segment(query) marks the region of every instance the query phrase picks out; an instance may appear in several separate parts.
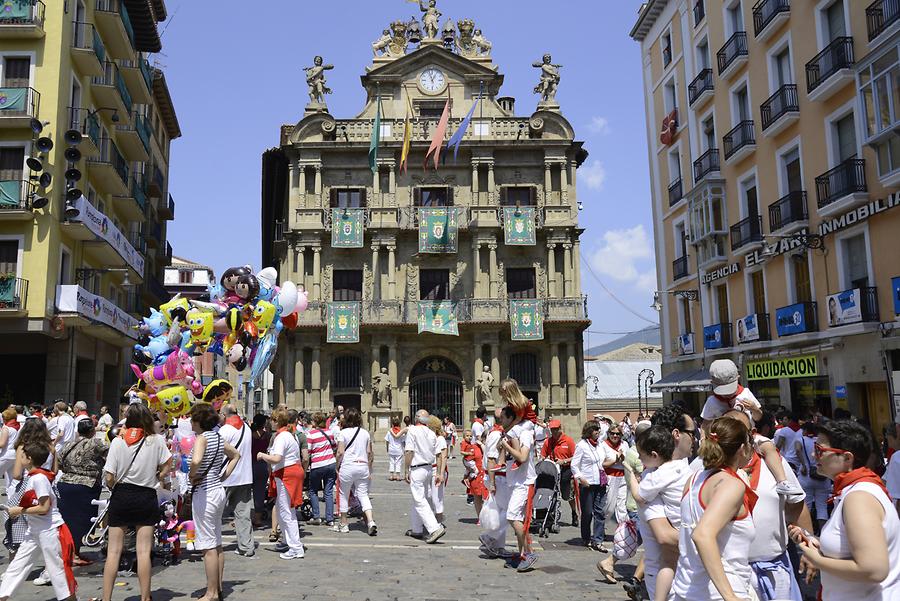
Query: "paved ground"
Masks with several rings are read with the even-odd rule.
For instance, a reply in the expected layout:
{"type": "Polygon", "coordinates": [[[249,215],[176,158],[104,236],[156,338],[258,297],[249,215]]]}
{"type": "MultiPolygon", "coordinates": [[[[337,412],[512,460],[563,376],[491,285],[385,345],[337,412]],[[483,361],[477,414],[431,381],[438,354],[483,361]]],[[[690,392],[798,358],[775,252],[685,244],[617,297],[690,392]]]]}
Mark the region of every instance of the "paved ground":
{"type": "MultiPolygon", "coordinates": [[[[478,551],[479,528],[475,525],[474,509],[465,504],[464,490],[459,482],[462,469],[458,458],[452,462],[450,483],[445,502],[448,534],[437,544],[429,546],[404,536],[409,524],[410,497],[406,483],[386,481],[387,459],[377,458],[372,497],[379,535],[373,539],[364,533],[362,523],[352,526],[349,534],[337,534],[324,527],[300,526],[307,558],[288,562],[279,559],[267,539],[267,531],[259,530],[254,533],[261,546],[255,558],[242,558],[230,552],[234,549],[233,530],[226,524],[225,531],[227,548],[225,593],[227,599],[261,601],[281,599],[323,601],[419,599],[429,601],[457,600],[471,597],[476,583],[483,599],[502,601],[524,598],[607,601],[627,599],[620,585],[601,584],[594,566],[601,555],[580,546],[579,529],[564,525],[560,534],[541,540],[541,558],[534,572],[522,574],[503,568],[503,561],[483,558],[478,551]]],[[[202,564],[197,556],[176,566],[153,568],[153,601],[200,597],[205,588],[202,564]]],[[[100,564],[76,570],[81,600],[101,592],[100,564]]],[[[13,599],[27,601],[48,600],[54,598],[51,587],[37,587],[29,582],[23,585],[13,599]]],[[[139,600],[136,577],[120,578],[114,599],[139,600]]],[[[622,574],[631,576],[635,561],[622,564],[622,574]]],[[[9,560],[0,558],[0,570],[9,560]]],[[[568,507],[563,512],[564,520],[569,518],[568,507]]],[[[511,530],[508,541],[515,543],[511,530]]]]}

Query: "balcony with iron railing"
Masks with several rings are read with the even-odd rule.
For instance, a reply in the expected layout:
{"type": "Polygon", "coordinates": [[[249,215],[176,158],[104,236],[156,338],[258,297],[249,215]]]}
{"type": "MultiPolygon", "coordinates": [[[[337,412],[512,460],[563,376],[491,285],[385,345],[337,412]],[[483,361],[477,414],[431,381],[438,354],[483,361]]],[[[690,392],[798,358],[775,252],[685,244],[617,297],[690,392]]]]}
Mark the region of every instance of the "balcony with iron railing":
{"type": "Polygon", "coordinates": [[[142,184],[138,178],[132,177],[129,184],[127,193],[120,195],[114,195],[113,198],[118,213],[128,221],[138,222],[143,220],[147,207],[147,197],[142,184]]]}
{"type": "Polygon", "coordinates": [[[128,240],[135,250],[143,254],[146,254],[147,248],[145,239],[139,231],[135,232],[131,232],[128,236],[128,240]]]}
{"type": "Polygon", "coordinates": [[[96,103],[103,106],[115,108],[119,114],[119,118],[126,118],[132,109],[132,99],[118,66],[113,61],[105,61],[100,75],[92,77],[91,81],[93,90],[94,99],[96,103]]]}
{"type": "Polygon", "coordinates": [[[748,60],[748,53],[747,34],[743,31],[739,31],[734,33],[717,53],[717,60],[719,76],[723,78],[728,78],[737,72],[738,68],[748,60]]]}
{"type": "Polygon", "coordinates": [[[33,219],[32,204],[37,188],[34,182],[27,180],[0,180],[0,221],[24,221],[33,219]]]}
{"type": "Polygon", "coordinates": [[[44,22],[46,6],[42,0],[7,0],[0,8],[0,40],[13,39],[35,39],[45,37],[44,22]]]}
{"type": "Polygon", "coordinates": [[[72,44],[70,51],[71,57],[77,69],[84,75],[93,77],[103,75],[103,66],[107,59],[106,51],[99,33],[93,24],[84,22],[74,22],[72,44]]]}
{"type": "Polygon", "coordinates": [[[78,131],[82,134],[82,140],[78,148],[84,157],[91,157],[95,156],[99,153],[101,134],[100,124],[96,114],[85,108],[68,107],[69,115],[69,128],[78,131]]]}
{"type": "Polygon", "coordinates": [[[30,128],[32,118],[39,118],[41,94],[33,88],[25,86],[7,86],[0,88],[0,128],[9,129],[21,129],[30,128]]]}
{"type": "Polygon", "coordinates": [[[769,39],[780,27],[780,26],[790,18],[790,0],[760,0],[752,9],[755,37],[761,41],[769,39]]]}
{"type": "Polygon", "coordinates": [[[801,302],[776,309],[775,320],[776,330],[779,337],[783,337],[818,331],[817,302],[801,302]]]}
{"type": "Polygon", "coordinates": [[[697,27],[702,22],[705,17],[705,0],[696,0],[693,7],[694,26],[697,27]]]}
{"type": "Polygon", "coordinates": [[[672,207],[682,200],[683,196],[683,188],[682,179],[680,176],[676,181],[672,182],[668,187],[669,206],[672,207]]]}
{"type": "Polygon", "coordinates": [[[808,224],[807,191],[792,191],[769,206],[769,221],[771,233],[785,234],[805,228],[808,224]]]}
{"type": "Polygon", "coordinates": [[[714,79],[713,70],[709,68],[702,69],[690,84],[688,89],[689,95],[689,105],[695,108],[699,108],[702,103],[697,104],[699,101],[710,98],[714,95],[714,79]]]}
{"type": "Polygon", "coordinates": [[[88,158],[87,165],[93,183],[103,192],[110,193],[115,196],[122,196],[128,192],[129,176],[129,165],[122,155],[113,141],[108,138],[100,138],[97,156],[88,158]]]}
{"type": "Polygon", "coordinates": [[[866,16],[868,37],[869,43],[889,29],[900,20],[900,0],[877,0],[866,8],[866,16]]]}
{"type": "Polygon", "coordinates": [[[719,152],[717,148],[711,148],[705,152],[693,163],[694,171],[694,177],[695,183],[700,183],[707,175],[720,172],[720,167],[719,152]]]}
{"type": "Polygon", "coordinates": [[[123,153],[128,160],[134,162],[143,163],[149,160],[149,133],[144,122],[143,116],[139,114],[135,114],[130,118],[116,125],[117,141],[123,153]]]}
{"type": "Polygon", "coordinates": [[[816,178],[816,190],[819,213],[825,215],[833,214],[868,199],[868,193],[865,169],[865,159],[851,158],[816,178]]]}
{"type": "Polygon", "coordinates": [[[876,287],[862,287],[845,290],[829,296],[826,308],[829,328],[858,323],[880,322],[878,300],[876,287]]]}
{"type": "Polygon", "coordinates": [[[165,179],[162,171],[157,165],[153,165],[152,168],[145,172],[145,177],[147,177],[147,187],[149,195],[161,199],[165,191],[165,179]]]}
{"type": "Polygon", "coordinates": [[[855,63],[853,37],[839,37],[834,40],[805,65],[808,97],[811,101],[824,100],[829,98],[845,85],[853,82],[855,78],[853,68],[855,63]]]}
{"type": "Polygon", "coordinates": [[[96,24],[113,58],[118,59],[130,59],[134,52],[134,43],[135,37],[133,28],[124,0],[96,0],[94,15],[96,24]]]}
{"type": "Polygon", "coordinates": [[[751,245],[758,246],[762,244],[764,240],[761,216],[755,215],[746,218],[732,225],[730,229],[731,245],[732,252],[736,252],[740,250],[747,251],[751,249],[746,248],[751,245]]]}
{"type": "Polygon", "coordinates": [[[689,256],[685,255],[674,260],[672,264],[673,270],[673,282],[686,277],[690,274],[688,259],[689,256]]]}
{"type": "Polygon", "coordinates": [[[754,152],[756,147],[755,132],[754,122],[751,120],[745,120],[740,122],[731,130],[723,136],[723,146],[724,156],[726,163],[735,162],[739,162],[754,152]]]}
{"type": "Polygon", "coordinates": [[[799,120],[799,98],[796,84],[784,84],[776,92],[761,105],[760,110],[763,136],[774,136],[783,131],[793,123],[799,120]]]}
{"type": "Polygon", "coordinates": [[[159,204],[158,213],[159,217],[168,220],[173,220],[175,217],[175,202],[170,193],[167,202],[160,202],[159,204]]]}
{"type": "Polygon", "coordinates": [[[0,318],[6,313],[19,313],[26,309],[29,282],[25,279],[16,277],[14,273],[9,273],[5,274],[0,274],[0,318]]]}
{"type": "Polygon", "coordinates": [[[732,337],[732,324],[729,322],[713,324],[704,327],[703,335],[704,339],[704,348],[707,350],[713,350],[723,348],[728,348],[733,346],[732,337]]]}
{"type": "Polygon", "coordinates": [[[166,245],[166,250],[165,255],[167,263],[168,264],[170,265],[173,257],[173,249],[171,244],[167,240],[166,245]]]}
{"type": "Polygon", "coordinates": [[[139,56],[134,59],[128,59],[120,61],[120,70],[135,103],[140,104],[149,104],[152,99],[152,71],[147,60],[139,56]]]}

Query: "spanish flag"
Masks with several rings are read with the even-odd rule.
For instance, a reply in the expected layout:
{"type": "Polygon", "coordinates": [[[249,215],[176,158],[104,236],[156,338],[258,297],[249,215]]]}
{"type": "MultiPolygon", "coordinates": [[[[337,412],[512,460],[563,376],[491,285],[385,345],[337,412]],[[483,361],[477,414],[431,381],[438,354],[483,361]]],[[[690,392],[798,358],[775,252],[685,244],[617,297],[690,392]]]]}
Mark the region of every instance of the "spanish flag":
{"type": "Polygon", "coordinates": [[[400,168],[401,173],[405,173],[409,153],[411,144],[412,132],[412,121],[411,121],[413,112],[408,95],[407,97],[407,112],[404,127],[404,135],[402,149],[401,153],[400,168]]]}

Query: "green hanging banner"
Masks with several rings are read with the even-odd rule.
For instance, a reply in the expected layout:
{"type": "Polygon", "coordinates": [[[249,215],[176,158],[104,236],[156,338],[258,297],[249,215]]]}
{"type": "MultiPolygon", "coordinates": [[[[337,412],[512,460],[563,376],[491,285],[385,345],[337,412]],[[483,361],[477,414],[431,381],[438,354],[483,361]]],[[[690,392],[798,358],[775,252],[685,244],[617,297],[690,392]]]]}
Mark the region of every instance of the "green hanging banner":
{"type": "Polygon", "coordinates": [[[362,248],[364,244],[364,213],[365,209],[359,208],[332,208],[332,237],[331,246],[337,248],[362,248]]]}
{"type": "Polygon", "coordinates": [[[418,333],[427,332],[446,335],[458,336],[458,324],[456,310],[456,303],[453,301],[445,300],[443,301],[419,301],[418,306],[418,333]]]}
{"type": "Polygon", "coordinates": [[[540,340],[544,339],[543,324],[543,304],[541,300],[533,299],[518,299],[510,301],[510,315],[511,339],[515,341],[540,340]]]}
{"type": "Polygon", "coordinates": [[[419,253],[456,253],[458,240],[458,222],[457,212],[454,207],[428,207],[419,209],[419,253]]]}
{"type": "Polygon", "coordinates": [[[535,207],[503,207],[505,244],[510,245],[527,245],[531,246],[536,245],[535,207]]]}
{"type": "Polygon", "coordinates": [[[22,22],[30,20],[32,16],[32,9],[36,10],[36,4],[31,0],[3,0],[0,4],[0,22],[7,21],[22,22]]]}
{"type": "Polygon", "coordinates": [[[328,313],[327,343],[359,343],[360,315],[360,301],[350,302],[329,302],[327,307],[328,313]]]}

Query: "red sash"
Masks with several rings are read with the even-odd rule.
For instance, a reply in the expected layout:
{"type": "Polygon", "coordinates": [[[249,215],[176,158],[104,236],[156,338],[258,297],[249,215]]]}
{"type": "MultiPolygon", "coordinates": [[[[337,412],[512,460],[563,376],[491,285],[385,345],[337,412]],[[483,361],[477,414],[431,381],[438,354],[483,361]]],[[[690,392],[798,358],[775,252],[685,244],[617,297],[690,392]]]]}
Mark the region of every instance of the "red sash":
{"type": "MultiPolygon", "coordinates": [[[[620,477],[624,476],[624,469],[620,469],[612,466],[610,467],[605,467],[604,469],[607,476],[614,477],[620,477]]],[[[621,442],[614,446],[606,439],[605,444],[617,452],[621,444],[621,442]]]]}
{"type": "Polygon", "coordinates": [[[303,494],[304,470],[298,463],[290,466],[273,471],[274,478],[281,480],[287,490],[292,508],[300,507],[303,502],[303,494]]]}

